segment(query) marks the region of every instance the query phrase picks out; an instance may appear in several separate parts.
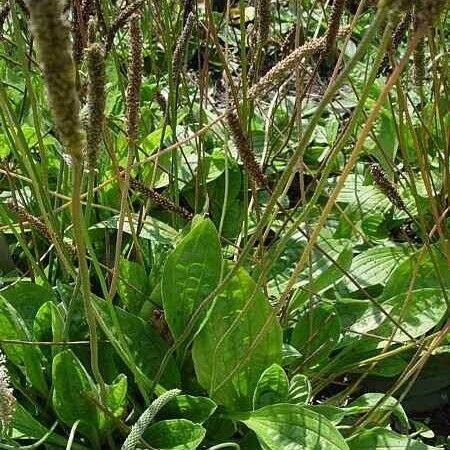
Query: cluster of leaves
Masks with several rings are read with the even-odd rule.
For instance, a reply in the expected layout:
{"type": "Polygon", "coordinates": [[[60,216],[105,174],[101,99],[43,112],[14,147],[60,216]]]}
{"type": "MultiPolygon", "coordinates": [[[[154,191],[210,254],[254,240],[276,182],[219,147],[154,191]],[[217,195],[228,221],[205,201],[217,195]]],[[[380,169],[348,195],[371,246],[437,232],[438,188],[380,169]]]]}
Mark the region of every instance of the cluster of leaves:
{"type": "MultiPolygon", "coordinates": [[[[230,144],[228,127],[211,125],[221,118],[223,71],[236,79],[246,74],[254,11],[243,0],[230,11],[196,2],[199,25],[186,52],[186,66],[179,87],[172,78],[172,53],[183,26],[183,11],[177,2],[167,0],[143,6],[144,76],[140,96],[140,125],[134,177],[195,215],[192,220],[177,215],[138,192],[130,190],[124,204],[119,166],[129,167],[124,86],[127,79],[128,34],[120,29],[107,60],[107,92],[106,123],[94,189],[86,183],[84,236],[90,267],[90,306],[96,322],[95,339],[85,313],[76,258],[63,262],[52,238],[56,236],[70,248],[74,237],[69,213],[71,167],[54,130],[39,69],[34,60],[26,11],[14,0],[1,38],[0,129],[1,184],[0,229],[1,246],[0,339],[17,402],[12,423],[2,425],[0,448],[59,448],[86,449],[119,448],[155,398],[175,388],[182,391],[159,409],[138,440],[136,447],[166,450],[237,448],[244,450],[375,450],[388,449],[429,450],[446,447],[448,428],[441,430],[432,419],[434,412],[448,412],[450,357],[448,231],[448,85],[437,49],[445,34],[439,26],[426,32],[433,77],[420,94],[414,91],[407,69],[384,103],[357,160],[343,179],[359,135],[383,91],[386,78],[371,79],[372,66],[384,53],[381,38],[373,37],[363,56],[356,49],[377,13],[371,6],[364,9],[341,56],[355,68],[315,120],[327,85],[334,80],[329,64],[310,64],[311,74],[297,74],[297,82],[287,83],[271,98],[261,98],[256,108],[249,100],[242,109],[252,150],[265,168],[270,187],[257,189],[239,161],[237,143],[230,144]],[[300,163],[277,199],[272,194],[310,125],[313,129],[300,163]],[[6,205],[18,202],[52,231],[45,235],[6,205]],[[390,189],[396,189],[405,207],[398,208],[369,168],[378,163],[390,189]],[[208,72],[215,81],[214,93],[204,94],[208,72]],[[163,112],[154,98],[166,95],[168,104],[163,112]],[[425,106],[420,95],[430,99],[425,106]]],[[[297,20],[307,37],[325,28],[323,4],[308,1],[274,7],[270,41],[264,59],[269,68],[281,58],[282,39],[297,20]]],[[[118,13],[119,5],[98,1],[103,20],[118,13]]],[[[81,62],[77,70],[82,94],[85,67],[81,62]]],[[[355,6],[347,2],[346,20],[354,18],[355,6]]]]}

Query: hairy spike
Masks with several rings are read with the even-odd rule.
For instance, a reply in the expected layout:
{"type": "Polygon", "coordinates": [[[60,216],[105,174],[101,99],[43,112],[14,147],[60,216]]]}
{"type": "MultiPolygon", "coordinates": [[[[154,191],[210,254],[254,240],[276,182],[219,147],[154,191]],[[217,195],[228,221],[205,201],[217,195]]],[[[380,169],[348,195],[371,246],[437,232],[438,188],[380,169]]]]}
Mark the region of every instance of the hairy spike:
{"type": "Polygon", "coordinates": [[[177,42],[174,52],[172,60],[173,74],[173,78],[176,84],[182,67],[182,66],[187,44],[191,35],[195,20],[195,15],[191,12],[188,16],[185,23],[183,30],[177,42]]]}
{"type": "Polygon", "coordinates": [[[334,0],[327,31],[325,35],[325,43],[324,50],[325,54],[329,54],[333,52],[336,45],[336,41],[339,31],[340,22],[345,8],[346,0],[334,0]]]}
{"type": "MultiPolygon", "coordinates": [[[[392,38],[392,42],[390,48],[394,50],[398,48],[405,36],[410,26],[412,20],[412,16],[411,11],[408,11],[403,17],[397,26],[395,30],[392,38]]],[[[388,75],[391,71],[389,54],[387,51],[380,66],[379,75],[388,75]]]]}
{"type": "Polygon", "coordinates": [[[402,210],[407,211],[406,206],[401,197],[396,186],[390,181],[389,181],[380,165],[378,164],[372,164],[370,167],[370,171],[373,177],[374,181],[379,188],[386,196],[395,207],[402,210]]]}
{"type": "Polygon", "coordinates": [[[112,46],[115,36],[119,30],[123,28],[127,23],[131,16],[136,13],[143,3],[143,0],[138,0],[134,2],[127,5],[119,14],[113,22],[107,34],[106,39],[105,48],[106,52],[109,52],[112,46]]]}
{"type": "MultiPolygon", "coordinates": [[[[265,94],[271,90],[279,86],[292,71],[299,68],[302,61],[306,58],[320,53],[324,50],[326,41],[324,37],[323,37],[309,41],[300,47],[299,47],[278,63],[268,72],[249,90],[249,97],[253,99],[265,94]]],[[[349,27],[344,27],[339,30],[338,37],[349,33],[349,27]]]]}
{"type": "MultiPolygon", "coordinates": [[[[189,220],[193,219],[193,214],[185,208],[179,206],[174,203],[154,190],[146,186],[141,182],[135,178],[130,176],[129,180],[130,188],[142,194],[147,198],[160,206],[164,209],[175,213],[189,220]]],[[[122,168],[120,173],[123,178],[125,176],[125,172],[123,168],[122,168]]]]}
{"type": "Polygon", "coordinates": [[[10,426],[13,418],[16,406],[17,401],[13,394],[13,390],[10,384],[10,379],[7,367],[6,366],[6,358],[0,350],[0,425],[1,423],[0,430],[3,431],[7,430],[10,426]]]}
{"type": "Polygon", "coordinates": [[[75,249],[65,242],[62,241],[59,236],[54,235],[44,222],[30,213],[23,207],[13,203],[8,203],[8,207],[10,211],[17,215],[20,222],[28,223],[30,227],[40,234],[44,239],[51,243],[57,241],[67,252],[71,256],[75,256],[75,249]]]}
{"type": "Polygon", "coordinates": [[[63,17],[63,3],[59,0],[28,0],[28,6],[30,13],[31,28],[37,43],[46,87],[56,127],[65,147],[66,151],[72,158],[81,159],[84,145],[84,137],[79,117],[80,105],[76,88],[75,71],[69,28],[67,23],[63,17]]]}
{"type": "Polygon", "coordinates": [[[138,138],[139,123],[140,90],[142,79],[143,62],[142,55],[142,38],[140,26],[140,15],[134,14],[130,20],[130,52],[128,70],[128,82],[126,100],[127,98],[127,133],[129,146],[131,147],[135,145],[138,138]]]}
{"type": "Polygon", "coordinates": [[[234,111],[230,110],[227,113],[227,120],[234,143],[238,151],[245,168],[253,182],[257,185],[264,187],[268,186],[267,178],[256,161],[255,156],[251,149],[249,139],[246,132],[242,128],[241,124],[237,115],[234,111]]]}
{"type": "Polygon", "coordinates": [[[86,132],[87,140],[86,150],[87,158],[87,162],[89,170],[94,170],[97,166],[97,160],[101,143],[105,117],[104,115],[106,100],[105,81],[106,83],[105,70],[105,54],[103,46],[97,43],[93,43],[88,48],[86,54],[87,60],[88,82],[88,123],[86,132]]]}

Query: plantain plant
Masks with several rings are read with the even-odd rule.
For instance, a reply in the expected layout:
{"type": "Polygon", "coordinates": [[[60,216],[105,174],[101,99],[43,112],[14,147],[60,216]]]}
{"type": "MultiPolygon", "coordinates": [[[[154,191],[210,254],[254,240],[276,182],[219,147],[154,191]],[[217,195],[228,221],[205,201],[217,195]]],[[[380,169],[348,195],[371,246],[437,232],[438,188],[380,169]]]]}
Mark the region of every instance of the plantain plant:
{"type": "Polygon", "coordinates": [[[1,0],[0,19],[0,448],[98,450],[106,449],[379,450],[428,450],[449,448],[450,295],[448,194],[449,172],[448,0],[230,1],[156,0],[1,0]]]}

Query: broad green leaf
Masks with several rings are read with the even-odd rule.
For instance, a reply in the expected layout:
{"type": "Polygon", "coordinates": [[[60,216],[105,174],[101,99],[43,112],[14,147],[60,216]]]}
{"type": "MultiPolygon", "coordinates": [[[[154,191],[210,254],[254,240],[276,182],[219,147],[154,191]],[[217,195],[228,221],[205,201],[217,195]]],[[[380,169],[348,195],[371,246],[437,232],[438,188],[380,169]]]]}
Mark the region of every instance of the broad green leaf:
{"type": "MultiPolygon", "coordinates": [[[[60,310],[52,301],[48,301],[39,308],[35,317],[33,325],[33,335],[36,340],[41,341],[59,342],[63,339],[64,325],[64,320],[60,310]]],[[[52,359],[61,348],[56,345],[53,349],[45,348],[42,350],[45,354],[47,358],[52,359]]]]}
{"type": "MultiPolygon", "coordinates": [[[[426,288],[413,291],[410,294],[406,293],[398,295],[382,303],[383,307],[391,311],[390,314],[401,326],[405,332],[400,329],[389,319],[385,319],[383,323],[373,332],[376,335],[389,337],[395,331],[393,341],[406,341],[410,339],[407,334],[414,338],[421,336],[429,331],[441,321],[447,311],[447,306],[443,292],[439,289],[426,288]]],[[[383,346],[383,343],[378,344],[383,346]]]]}
{"type": "Polygon", "coordinates": [[[380,416],[384,417],[387,410],[388,411],[392,411],[392,413],[399,421],[406,430],[409,428],[409,423],[408,418],[401,404],[394,398],[389,396],[385,398],[385,395],[381,393],[366,393],[359,397],[344,408],[346,415],[366,413],[376,407],[380,416]]]}
{"type": "Polygon", "coordinates": [[[149,294],[149,281],[144,269],[140,264],[121,258],[119,268],[118,290],[123,307],[130,313],[137,314],[140,312],[142,305],[149,294]]]}
{"type": "MultiPolygon", "coordinates": [[[[140,238],[149,240],[161,244],[172,245],[177,237],[177,231],[165,223],[147,215],[141,224],[140,218],[136,214],[132,214],[132,224],[134,229],[136,229],[140,223],[142,227],[139,236],[140,238]]],[[[117,229],[119,220],[119,216],[117,215],[98,223],[90,227],[90,230],[101,229],[107,228],[108,229],[117,229]]],[[[123,231],[128,234],[132,234],[131,227],[127,216],[125,219],[123,231]]]]}
{"type": "Polygon", "coordinates": [[[289,392],[288,394],[289,402],[301,405],[309,403],[311,396],[312,389],[311,384],[307,376],[300,374],[296,374],[291,378],[289,386],[289,392]]]}
{"type": "Polygon", "coordinates": [[[200,424],[196,424],[186,419],[173,419],[160,421],[152,425],[144,434],[144,439],[154,448],[158,450],[193,450],[197,448],[204,438],[206,431],[200,424]]]}
{"type": "MultiPolygon", "coordinates": [[[[220,244],[217,232],[212,222],[207,219],[203,219],[194,225],[192,229],[178,244],[175,249],[169,256],[164,267],[162,279],[162,294],[166,320],[173,336],[177,339],[184,332],[193,312],[197,310],[200,304],[217,285],[219,281],[222,266],[220,244]]],[[[208,308],[204,308],[203,312],[200,316],[197,325],[205,316],[208,308]]],[[[185,345],[178,348],[180,356],[184,355],[185,345]]],[[[192,335],[198,330],[194,329],[192,335]]]]}
{"type": "Polygon", "coordinates": [[[277,364],[274,364],[264,371],[259,380],[254,393],[253,400],[253,409],[255,410],[268,405],[285,402],[287,401],[289,390],[289,381],[285,372],[282,367],[277,364]]]}
{"type": "Polygon", "coordinates": [[[74,353],[70,350],[64,350],[56,355],[53,360],[52,378],[53,380],[53,406],[56,413],[61,421],[70,427],[78,420],[80,420],[78,430],[90,439],[94,444],[98,438],[97,430],[103,425],[104,416],[87,397],[90,396],[98,400],[98,393],[93,381],[84,367],[74,353]]]}
{"type": "Polygon", "coordinates": [[[185,418],[197,423],[203,423],[213,414],[217,407],[217,405],[210,399],[206,397],[200,397],[188,395],[179,395],[174,399],[163,407],[159,414],[165,418],[185,418]]]}
{"type": "MultiPolygon", "coordinates": [[[[358,255],[354,258],[350,269],[350,273],[360,286],[364,288],[369,286],[373,286],[379,284],[384,285],[387,281],[392,271],[402,262],[408,257],[408,248],[401,246],[384,246],[382,247],[374,247],[369,249],[358,255]]],[[[345,279],[345,285],[351,292],[359,289],[351,280],[345,279]]]]}
{"type": "Polygon", "coordinates": [[[384,108],[374,128],[374,134],[376,138],[376,141],[371,138],[368,139],[365,144],[366,151],[375,157],[378,161],[389,178],[389,179],[393,179],[393,167],[395,167],[394,159],[398,146],[398,142],[395,121],[392,117],[390,111],[384,108]]]}
{"type": "Polygon", "coordinates": [[[416,290],[422,288],[441,288],[443,284],[446,289],[450,289],[450,269],[443,249],[436,246],[430,251],[426,250],[417,252],[397,266],[392,272],[388,280],[383,293],[383,298],[389,298],[406,292],[410,289],[416,290]]]}
{"type": "MultiPolygon", "coordinates": [[[[43,395],[46,396],[48,392],[48,388],[43,369],[44,361],[44,357],[38,346],[30,345],[8,344],[3,346],[4,351],[9,360],[21,369],[29,380],[32,386],[43,395]]],[[[33,340],[29,331],[24,321],[21,316],[9,302],[0,297],[0,340],[15,340],[29,342],[33,340]]]]}
{"type": "Polygon", "coordinates": [[[400,435],[385,428],[376,427],[370,430],[364,431],[349,440],[349,446],[350,450],[439,450],[435,447],[429,446],[407,436],[400,435]]]}
{"type": "Polygon", "coordinates": [[[314,405],[307,405],[306,408],[327,418],[331,422],[335,425],[339,424],[343,420],[345,416],[345,411],[341,408],[337,407],[333,405],[325,404],[318,404],[314,405]]]}
{"type": "MultiPolygon", "coordinates": [[[[338,240],[330,239],[321,239],[318,243],[320,250],[316,248],[312,251],[312,260],[311,271],[308,269],[301,273],[295,286],[303,288],[294,299],[293,306],[297,306],[303,303],[308,297],[310,293],[320,293],[342,279],[345,275],[344,271],[349,269],[352,261],[352,249],[349,241],[342,239],[338,240]]],[[[289,243],[279,258],[275,262],[271,271],[269,286],[269,292],[274,295],[279,295],[284,289],[303,251],[305,244],[304,236],[298,236],[290,239],[289,243]]]]}
{"type": "Polygon", "coordinates": [[[45,302],[55,300],[54,294],[50,288],[38,285],[30,282],[22,281],[1,291],[0,296],[4,298],[16,309],[23,319],[28,329],[32,330],[33,321],[38,310],[45,302]]]}
{"type": "MultiPolygon", "coordinates": [[[[108,303],[99,299],[95,299],[93,305],[97,313],[97,317],[104,333],[106,334],[117,352],[134,375],[140,378],[145,379],[150,386],[152,378],[155,376],[168,349],[168,345],[154,329],[148,324],[138,317],[108,303]]],[[[161,382],[166,388],[178,386],[180,379],[178,369],[173,358],[169,357],[167,368],[163,373],[161,378],[161,382]]]]}
{"type": "Polygon", "coordinates": [[[348,447],[344,439],[331,422],[323,416],[305,407],[291,404],[278,404],[268,406],[249,414],[249,417],[242,420],[249,428],[255,432],[261,445],[264,450],[321,450],[325,449],[330,450],[348,450],[348,447]]]}
{"type": "MultiPolygon", "coordinates": [[[[383,192],[373,185],[364,184],[365,180],[364,177],[358,174],[359,175],[350,175],[347,179],[338,197],[338,203],[347,203],[358,208],[361,212],[365,214],[373,212],[386,212],[393,207],[392,205],[383,192]]],[[[332,185],[334,184],[334,180],[330,180],[332,185]]]]}
{"type": "Polygon", "coordinates": [[[339,317],[336,310],[332,305],[324,304],[315,305],[311,310],[305,310],[300,316],[292,333],[291,343],[302,355],[301,366],[311,367],[327,358],[336,346],[340,336],[341,330],[341,325],[339,317]]]}
{"type": "Polygon", "coordinates": [[[127,389],[128,387],[127,378],[124,374],[120,374],[110,385],[106,385],[106,401],[109,411],[113,414],[115,418],[120,418],[123,414],[125,410],[126,402],[127,389]]]}
{"type": "Polygon", "coordinates": [[[208,391],[210,398],[232,410],[250,410],[252,406],[253,394],[260,377],[264,370],[273,364],[281,362],[282,335],[280,326],[268,300],[245,270],[240,268],[225,286],[223,291],[215,301],[205,325],[195,339],[193,347],[193,357],[195,369],[199,383],[208,391]]]}

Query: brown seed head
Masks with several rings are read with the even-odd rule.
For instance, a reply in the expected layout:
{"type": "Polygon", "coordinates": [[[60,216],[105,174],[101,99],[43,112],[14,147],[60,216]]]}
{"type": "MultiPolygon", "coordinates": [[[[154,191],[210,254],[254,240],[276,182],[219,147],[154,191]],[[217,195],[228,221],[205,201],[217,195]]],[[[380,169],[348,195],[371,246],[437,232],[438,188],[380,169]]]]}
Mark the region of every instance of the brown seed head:
{"type": "Polygon", "coordinates": [[[73,158],[81,159],[84,145],[84,137],[79,118],[80,107],[75,80],[75,67],[72,55],[72,48],[68,24],[63,17],[63,2],[59,0],[28,0],[27,4],[29,9],[31,26],[37,45],[50,105],[57,130],[68,154],[73,158]]]}
{"type": "Polygon", "coordinates": [[[382,191],[395,207],[402,210],[407,211],[406,206],[401,197],[396,186],[390,181],[389,181],[380,165],[376,163],[370,166],[370,170],[373,177],[375,183],[381,191],[382,191]]]}
{"type": "Polygon", "coordinates": [[[97,160],[101,143],[105,117],[104,115],[106,100],[105,81],[106,83],[105,70],[105,54],[103,46],[97,43],[93,43],[88,48],[86,52],[88,79],[88,122],[86,132],[87,142],[86,149],[88,169],[94,170],[98,164],[97,160]]]}
{"type": "Polygon", "coordinates": [[[267,187],[268,183],[266,175],[262,171],[256,160],[255,156],[251,148],[249,139],[246,132],[242,128],[239,118],[233,110],[229,110],[227,113],[227,120],[233,141],[239,153],[239,155],[249,176],[256,185],[263,187],[267,187]]]}
{"type": "Polygon", "coordinates": [[[173,76],[176,85],[183,63],[183,61],[188,41],[189,41],[195,21],[195,15],[191,12],[188,16],[185,23],[183,30],[177,42],[174,52],[172,60],[173,76]]]}

